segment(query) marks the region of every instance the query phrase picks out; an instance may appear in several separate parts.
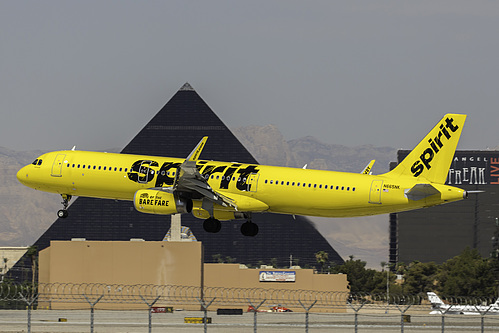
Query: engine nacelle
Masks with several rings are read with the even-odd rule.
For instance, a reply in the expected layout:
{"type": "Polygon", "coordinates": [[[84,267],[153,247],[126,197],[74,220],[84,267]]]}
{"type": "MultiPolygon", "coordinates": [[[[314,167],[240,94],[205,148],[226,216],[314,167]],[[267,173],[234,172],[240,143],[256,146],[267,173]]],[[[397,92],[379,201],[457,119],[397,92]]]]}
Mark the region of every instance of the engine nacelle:
{"type": "Polygon", "coordinates": [[[179,213],[190,213],[192,210],[193,204],[191,199],[181,198],[173,194],[167,192],[155,190],[146,189],[144,190],[138,190],[134,196],[134,205],[136,210],[143,213],[167,215],[179,213]]]}

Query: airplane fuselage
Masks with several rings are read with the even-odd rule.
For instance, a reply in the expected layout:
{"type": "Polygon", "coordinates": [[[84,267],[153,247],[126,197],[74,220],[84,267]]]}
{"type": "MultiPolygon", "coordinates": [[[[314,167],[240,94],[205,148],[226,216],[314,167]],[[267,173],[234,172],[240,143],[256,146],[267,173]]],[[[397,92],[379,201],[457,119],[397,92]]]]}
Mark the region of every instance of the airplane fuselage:
{"type": "MultiPolygon", "coordinates": [[[[432,184],[440,193],[417,200],[410,200],[407,196],[407,191],[419,183],[418,179],[410,176],[390,177],[389,174],[375,175],[247,164],[241,163],[198,160],[195,167],[214,191],[232,198],[238,198],[238,211],[264,211],[278,213],[330,217],[341,217],[371,215],[415,209],[462,199],[465,194],[465,190],[441,184],[432,184]]],[[[167,189],[174,185],[179,172],[179,167],[185,159],[175,158],[79,151],[70,150],[53,152],[42,155],[33,163],[21,169],[18,174],[18,179],[27,186],[43,191],[65,195],[127,200],[133,201],[137,190],[156,188],[167,189]]],[[[194,215],[203,219],[207,216],[202,209],[202,201],[193,196],[194,215]]],[[[215,205],[215,211],[234,211],[234,208],[215,205]]]]}

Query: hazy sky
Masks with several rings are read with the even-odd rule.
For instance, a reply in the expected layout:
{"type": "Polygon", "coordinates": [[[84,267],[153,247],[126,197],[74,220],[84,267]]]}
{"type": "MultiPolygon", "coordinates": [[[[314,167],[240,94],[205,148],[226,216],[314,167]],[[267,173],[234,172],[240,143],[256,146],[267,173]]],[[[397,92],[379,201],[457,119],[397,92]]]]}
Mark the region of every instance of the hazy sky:
{"type": "Polygon", "coordinates": [[[124,147],[185,82],[189,82],[229,127],[275,124],[288,140],[311,134],[324,142],[351,146],[365,144],[398,148],[412,148],[446,112],[469,114],[459,149],[482,149],[499,146],[499,1],[493,1],[226,1],[184,1],[0,1],[0,111],[3,117],[0,123],[0,146],[18,150],[53,150],[71,148],[94,150],[124,147]]]}

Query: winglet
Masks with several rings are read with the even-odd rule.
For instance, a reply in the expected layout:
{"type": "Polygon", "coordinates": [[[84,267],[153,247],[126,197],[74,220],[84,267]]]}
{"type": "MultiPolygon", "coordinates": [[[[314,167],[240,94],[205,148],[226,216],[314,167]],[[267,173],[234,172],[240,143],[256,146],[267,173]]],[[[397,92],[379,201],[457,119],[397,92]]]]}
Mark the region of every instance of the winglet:
{"type": "Polygon", "coordinates": [[[371,170],[376,160],[371,160],[370,162],[364,169],[361,173],[361,174],[365,174],[369,175],[372,174],[371,170]]]}
{"type": "Polygon", "coordinates": [[[186,161],[197,161],[205,145],[208,138],[208,136],[206,136],[201,139],[201,140],[191,153],[190,153],[186,159],[186,161]]]}

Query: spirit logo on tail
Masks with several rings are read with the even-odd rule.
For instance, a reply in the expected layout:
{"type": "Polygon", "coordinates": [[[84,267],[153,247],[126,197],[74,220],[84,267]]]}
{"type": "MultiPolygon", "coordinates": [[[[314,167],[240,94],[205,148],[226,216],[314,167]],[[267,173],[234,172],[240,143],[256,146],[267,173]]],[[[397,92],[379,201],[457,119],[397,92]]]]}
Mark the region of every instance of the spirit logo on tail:
{"type": "Polygon", "coordinates": [[[204,220],[203,227],[208,232],[218,232],[221,227],[220,220],[246,219],[240,229],[245,236],[255,236],[258,232],[258,226],[252,222],[252,213],[263,212],[330,217],[345,217],[371,215],[403,211],[432,206],[463,199],[468,195],[464,190],[444,184],[467,115],[447,114],[398,166],[387,174],[371,175],[373,159],[361,173],[352,173],[201,160],[200,156],[208,140],[205,136],[185,159],[69,150],[52,152],[44,154],[18,172],[17,177],[22,184],[42,191],[58,193],[62,196],[64,208],[57,213],[62,218],[68,216],[67,207],[72,196],[80,196],[133,201],[135,208],[140,212],[158,214],[192,213],[196,217],[204,220]]]}

